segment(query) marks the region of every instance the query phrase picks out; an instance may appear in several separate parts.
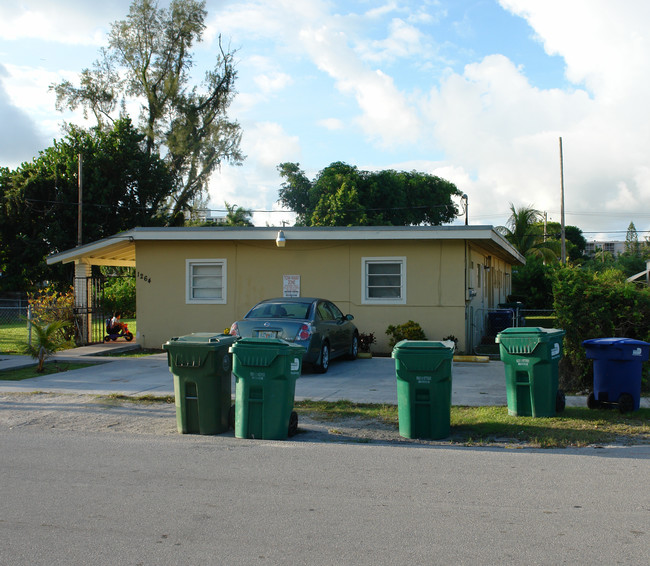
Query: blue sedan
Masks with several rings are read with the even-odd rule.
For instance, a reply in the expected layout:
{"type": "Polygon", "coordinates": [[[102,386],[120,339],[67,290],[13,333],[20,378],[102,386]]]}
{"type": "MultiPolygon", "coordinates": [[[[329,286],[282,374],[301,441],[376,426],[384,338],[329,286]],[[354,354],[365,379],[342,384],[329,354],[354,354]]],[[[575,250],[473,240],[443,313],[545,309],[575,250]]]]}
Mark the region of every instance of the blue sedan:
{"type": "Polygon", "coordinates": [[[332,359],[343,356],[352,360],[356,359],[358,352],[358,330],[352,321],[354,317],[350,314],[345,315],[333,302],[324,299],[295,297],[268,299],[257,304],[240,320],[233,323],[229,333],[234,336],[264,338],[278,338],[301,345],[307,350],[302,361],[312,364],[314,371],[325,374],[332,359]]]}

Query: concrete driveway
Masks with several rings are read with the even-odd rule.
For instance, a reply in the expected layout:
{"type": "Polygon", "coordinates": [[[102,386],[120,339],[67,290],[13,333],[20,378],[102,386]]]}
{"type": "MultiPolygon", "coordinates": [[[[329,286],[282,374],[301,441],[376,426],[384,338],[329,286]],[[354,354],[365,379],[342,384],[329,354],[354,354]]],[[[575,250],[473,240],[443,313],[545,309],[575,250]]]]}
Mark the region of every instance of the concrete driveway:
{"type": "MultiPolygon", "coordinates": [[[[126,395],[173,395],[173,377],[169,370],[166,354],[158,354],[141,357],[108,358],[105,354],[134,346],[119,343],[100,344],[59,352],[54,356],[54,360],[93,362],[97,364],[83,369],[64,372],[17,382],[0,381],[0,392],[30,392],[34,391],[97,394],[119,393],[126,395]]],[[[356,402],[397,404],[395,369],[394,359],[387,357],[375,357],[353,361],[334,360],[326,374],[318,374],[305,370],[296,383],[296,399],[327,400],[331,401],[344,399],[356,402]]],[[[454,362],[452,370],[452,405],[471,406],[506,405],[505,374],[503,363],[498,360],[485,363],[454,362]]],[[[0,369],[34,364],[30,358],[23,356],[0,356],[0,369]]],[[[567,405],[586,406],[586,397],[567,397],[567,405]]],[[[641,406],[650,406],[647,398],[643,398],[641,406]]]]}

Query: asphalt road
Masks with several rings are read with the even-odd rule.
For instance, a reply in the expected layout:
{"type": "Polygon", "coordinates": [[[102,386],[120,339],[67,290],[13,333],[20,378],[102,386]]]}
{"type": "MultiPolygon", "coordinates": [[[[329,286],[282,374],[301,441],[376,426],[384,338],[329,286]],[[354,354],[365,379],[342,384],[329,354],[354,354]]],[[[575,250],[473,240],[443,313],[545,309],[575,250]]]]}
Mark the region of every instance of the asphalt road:
{"type": "Polygon", "coordinates": [[[647,564],[650,553],[650,446],[552,451],[267,441],[187,435],[168,436],[24,429],[18,427],[0,432],[2,492],[0,507],[0,564],[5,565],[96,565],[299,564],[320,565],[483,564],[647,564]]]}

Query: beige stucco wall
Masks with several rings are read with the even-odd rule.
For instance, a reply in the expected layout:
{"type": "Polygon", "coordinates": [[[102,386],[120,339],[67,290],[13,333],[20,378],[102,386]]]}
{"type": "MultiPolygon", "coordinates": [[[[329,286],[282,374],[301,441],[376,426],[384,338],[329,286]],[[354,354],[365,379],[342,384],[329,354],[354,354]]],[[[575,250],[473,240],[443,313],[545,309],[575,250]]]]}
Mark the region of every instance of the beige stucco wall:
{"type": "Polygon", "coordinates": [[[136,250],[137,274],[137,291],[138,343],[147,348],[158,348],[171,337],[202,331],[221,332],[260,300],[282,295],[283,275],[301,275],[301,296],[325,297],[335,302],[344,312],[353,314],[360,332],[374,332],[377,340],[374,350],[382,352],[390,351],[385,330],[389,324],[401,324],[411,319],[421,324],[429,340],[439,340],[451,334],[458,338],[460,351],[465,349],[465,320],[466,278],[471,274],[465,268],[466,245],[463,241],[418,240],[386,242],[368,241],[295,241],[288,241],[285,248],[277,248],[274,242],[166,241],[138,241],[136,250]],[[363,257],[406,257],[406,305],[362,305],[362,261],[363,257]],[[227,303],[222,305],[186,305],[186,259],[225,259],[227,263],[227,303]]]}
{"type": "Polygon", "coordinates": [[[470,349],[479,344],[484,333],[488,310],[497,308],[500,303],[507,302],[508,296],[511,292],[512,266],[504,260],[493,255],[475,244],[468,244],[467,278],[468,283],[467,302],[467,315],[468,319],[467,330],[467,341],[470,349]],[[486,271],[486,265],[489,265],[490,269],[486,271]]]}

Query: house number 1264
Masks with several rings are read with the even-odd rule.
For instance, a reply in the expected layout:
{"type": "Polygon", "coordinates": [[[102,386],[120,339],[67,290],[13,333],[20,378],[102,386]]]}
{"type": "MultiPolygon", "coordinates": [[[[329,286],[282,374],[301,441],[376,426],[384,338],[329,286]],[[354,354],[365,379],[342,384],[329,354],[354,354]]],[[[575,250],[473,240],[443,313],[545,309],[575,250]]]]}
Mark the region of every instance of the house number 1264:
{"type": "Polygon", "coordinates": [[[136,271],[136,277],[144,281],[144,282],[151,283],[151,278],[148,276],[138,271],[137,273],[136,271]]]}

